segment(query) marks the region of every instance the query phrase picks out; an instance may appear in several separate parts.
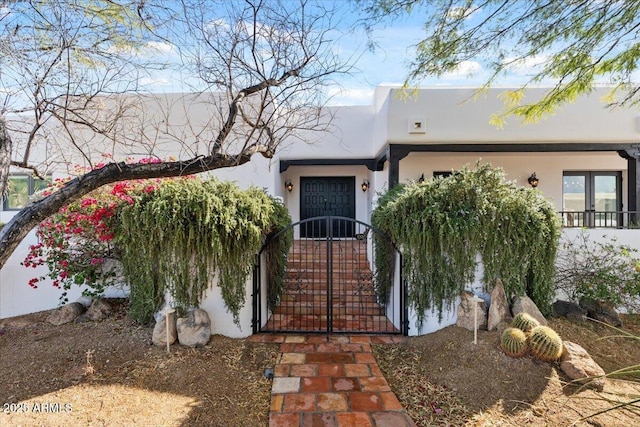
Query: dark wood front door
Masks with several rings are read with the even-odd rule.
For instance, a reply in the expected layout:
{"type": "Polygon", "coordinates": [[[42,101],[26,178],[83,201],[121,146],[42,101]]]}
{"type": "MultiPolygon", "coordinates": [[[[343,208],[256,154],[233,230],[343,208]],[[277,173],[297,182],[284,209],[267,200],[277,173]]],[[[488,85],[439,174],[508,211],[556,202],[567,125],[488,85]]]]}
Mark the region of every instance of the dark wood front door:
{"type": "MultiPolygon", "coordinates": [[[[300,177],[301,189],[301,213],[300,220],[323,216],[334,216],[355,219],[355,177],[300,177]]],[[[326,220],[307,222],[301,229],[301,237],[312,238],[322,238],[327,237],[328,228],[332,230],[332,236],[337,238],[354,237],[354,230],[350,222],[341,222],[337,221],[334,227],[327,227],[326,220]]]]}

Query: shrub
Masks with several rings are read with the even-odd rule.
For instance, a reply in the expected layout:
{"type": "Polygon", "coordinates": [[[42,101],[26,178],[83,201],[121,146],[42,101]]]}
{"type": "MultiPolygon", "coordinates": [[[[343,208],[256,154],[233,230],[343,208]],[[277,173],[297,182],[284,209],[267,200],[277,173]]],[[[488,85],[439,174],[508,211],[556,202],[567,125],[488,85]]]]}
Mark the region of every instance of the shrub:
{"type": "Polygon", "coordinates": [[[583,230],[574,239],[566,238],[561,242],[561,248],[556,263],[556,275],[555,286],[556,290],[564,292],[571,299],[575,301],[585,298],[606,302],[616,307],[624,307],[630,312],[640,312],[640,259],[637,255],[637,250],[625,245],[618,244],[615,238],[604,236],[602,241],[592,240],[588,232],[583,230]]]}
{"type": "MultiPolygon", "coordinates": [[[[548,313],[552,302],[554,265],[560,231],[560,222],[554,206],[536,189],[520,187],[506,181],[503,170],[484,165],[471,169],[466,168],[446,178],[437,178],[394,188],[382,196],[372,215],[372,226],[390,236],[396,246],[402,249],[403,270],[408,288],[407,303],[418,312],[418,323],[422,323],[426,309],[435,308],[441,317],[444,306],[451,307],[466,285],[474,279],[477,253],[481,255],[485,267],[483,281],[486,288],[490,289],[496,278],[502,278],[507,296],[528,294],[544,313],[548,313]]],[[[386,287],[377,284],[377,288],[386,291],[386,287]]]]}
{"type": "Polygon", "coordinates": [[[255,188],[240,190],[234,183],[211,180],[206,181],[194,180],[181,180],[162,183],[154,192],[135,194],[133,204],[123,205],[112,222],[125,274],[131,285],[131,313],[138,321],[151,321],[154,312],[161,306],[166,291],[171,295],[173,306],[181,311],[198,306],[215,275],[227,309],[234,315],[234,322],[239,323],[238,314],[245,302],[246,280],[254,265],[255,255],[260,249],[267,235],[272,234],[291,220],[285,210],[263,191],[255,188]]]}

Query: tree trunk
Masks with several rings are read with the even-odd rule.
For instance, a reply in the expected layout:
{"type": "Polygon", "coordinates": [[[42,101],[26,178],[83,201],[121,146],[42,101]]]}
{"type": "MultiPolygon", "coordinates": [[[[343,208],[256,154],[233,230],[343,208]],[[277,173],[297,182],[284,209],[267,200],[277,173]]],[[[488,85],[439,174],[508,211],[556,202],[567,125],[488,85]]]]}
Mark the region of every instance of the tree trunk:
{"type": "Polygon", "coordinates": [[[18,212],[13,218],[0,232],[0,270],[22,240],[32,229],[49,216],[55,213],[62,207],[80,198],[90,192],[104,185],[120,181],[142,179],[185,176],[221,168],[241,165],[249,161],[252,153],[247,153],[236,156],[220,154],[204,157],[199,157],[186,161],[167,162],[147,164],[140,164],[112,163],[69,181],[59,190],[39,201],[27,206],[18,212]]]}
{"type": "Polygon", "coordinates": [[[4,117],[0,116],[0,202],[6,193],[10,163],[11,163],[12,141],[10,136],[6,129],[4,117]]]}

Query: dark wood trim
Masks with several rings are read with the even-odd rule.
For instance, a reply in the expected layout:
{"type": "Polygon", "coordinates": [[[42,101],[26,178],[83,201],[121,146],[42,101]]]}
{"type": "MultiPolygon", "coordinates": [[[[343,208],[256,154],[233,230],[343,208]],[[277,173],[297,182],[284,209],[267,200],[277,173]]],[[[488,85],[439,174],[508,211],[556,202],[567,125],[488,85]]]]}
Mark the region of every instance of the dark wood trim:
{"type": "MultiPolygon", "coordinates": [[[[482,153],[531,153],[554,152],[617,152],[622,156],[634,150],[637,144],[627,143],[562,143],[535,143],[471,144],[389,144],[379,154],[376,158],[379,164],[389,161],[388,180],[389,189],[393,187],[399,183],[399,161],[414,152],[434,152],[471,153],[475,152],[482,153]]],[[[638,183],[634,192],[630,185],[629,195],[632,191],[637,194],[635,201],[640,200],[640,183],[638,183]]]]}
{"type": "Polygon", "coordinates": [[[291,166],[345,166],[343,165],[352,166],[366,166],[371,171],[379,171],[383,170],[384,163],[380,163],[376,158],[347,158],[341,159],[321,158],[319,159],[296,159],[280,160],[280,173],[284,172],[291,166]]]}
{"type": "Polygon", "coordinates": [[[559,143],[520,143],[488,144],[388,144],[391,146],[399,147],[395,150],[400,150],[408,154],[414,152],[517,152],[563,152],[598,151],[602,152],[609,151],[617,151],[633,149],[638,144],[626,143],[559,143]]]}

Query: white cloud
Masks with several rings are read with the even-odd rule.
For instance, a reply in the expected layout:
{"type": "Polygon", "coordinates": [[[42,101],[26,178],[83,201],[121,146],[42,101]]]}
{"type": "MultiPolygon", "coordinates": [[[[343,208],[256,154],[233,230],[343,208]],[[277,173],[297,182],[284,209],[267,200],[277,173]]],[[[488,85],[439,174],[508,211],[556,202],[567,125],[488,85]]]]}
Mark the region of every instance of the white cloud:
{"type": "Polygon", "coordinates": [[[475,74],[480,72],[483,68],[481,64],[475,61],[462,61],[454,70],[446,73],[442,77],[445,79],[457,79],[469,77],[475,74]]]}
{"type": "Polygon", "coordinates": [[[329,98],[328,105],[337,106],[362,105],[370,105],[373,101],[374,88],[370,87],[356,87],[344,88],[336,86],[332,86],[328,90],[327,94],[329,98]]]}
{"type": "Polygon", "coordinates": [[[158,77],[156,78],[143,78],[140,80],[140,84],[146,86],[158,87],[163,86],[168,86],[172,84],[170,80],[166,78],[158,77]]]}
{"type": "Polygon", "coordinates": [[[167,43],[161,42],[156,42],[152,41],[147,43],[147,47],[154,51],[158,53],[172,53],[174,50],[173,46],[167,43]]]}
{"type": "Polygon", "coordinates": [[[458,19],[462,17],[466,20],[470,19],[473,15],[482,10],[478,7],[472,7],[466,10],[462,7],[451,7],[447,12],[447,18],[452,19],[458,19]]]}
{"type": "Polygon", "coordinates": [[[538,55],[530,57],[517,59],[516,57],[506,58],[502,61],[508,71],[520,75],[530,75],[539,72],[549,58],[547,55],[538,55]]]}

